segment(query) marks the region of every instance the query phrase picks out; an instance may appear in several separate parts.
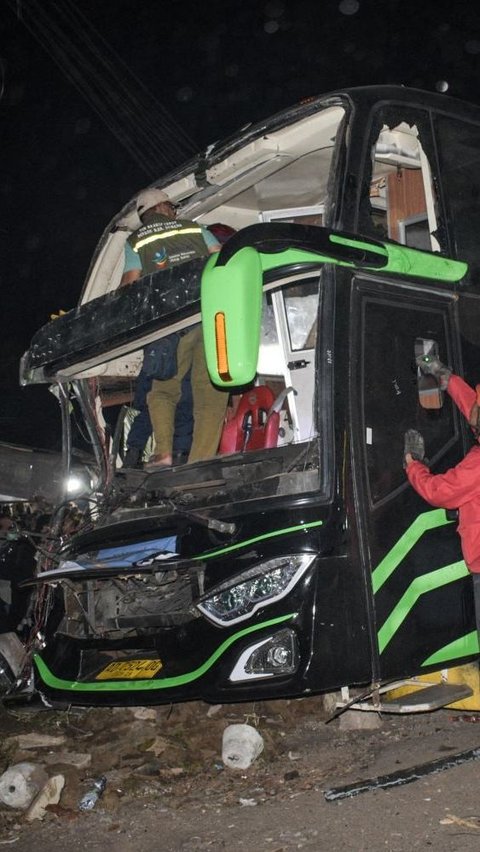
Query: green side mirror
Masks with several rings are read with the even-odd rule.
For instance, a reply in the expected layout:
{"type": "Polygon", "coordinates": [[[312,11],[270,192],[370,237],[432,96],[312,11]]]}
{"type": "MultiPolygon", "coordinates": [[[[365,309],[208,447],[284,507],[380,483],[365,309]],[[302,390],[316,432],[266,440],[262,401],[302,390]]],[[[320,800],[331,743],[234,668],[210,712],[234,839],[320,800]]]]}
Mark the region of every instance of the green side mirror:
{"type": "Polygon", "coordinates": [[[263,275],[260,255],[254,248],[247,246],[235,253],[225,265],[217,266],[218,255],[211,255],[204,269],[201,284],[201,310],[204,342],[208,372],[213,382],[222,387],[247,385],[254,379],[257,369],[261,324],[263,275]]]}

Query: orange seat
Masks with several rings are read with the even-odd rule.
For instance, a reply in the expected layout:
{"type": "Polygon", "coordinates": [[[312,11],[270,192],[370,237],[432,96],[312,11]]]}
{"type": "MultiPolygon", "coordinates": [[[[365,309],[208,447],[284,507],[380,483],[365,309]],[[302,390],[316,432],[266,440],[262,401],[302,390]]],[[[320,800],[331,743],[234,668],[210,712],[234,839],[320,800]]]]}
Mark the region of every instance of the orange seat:
{"type": "Polygon", "coordinates": [[[234,416],[228,421],[224,425],[219,447],[219,454],[225,454],[267,448],[276,447],[278,439],[280,418],[279,411],[274,408],[275,397],[272,391],[266,386],[254,387],[242,395],[234,416]]]}

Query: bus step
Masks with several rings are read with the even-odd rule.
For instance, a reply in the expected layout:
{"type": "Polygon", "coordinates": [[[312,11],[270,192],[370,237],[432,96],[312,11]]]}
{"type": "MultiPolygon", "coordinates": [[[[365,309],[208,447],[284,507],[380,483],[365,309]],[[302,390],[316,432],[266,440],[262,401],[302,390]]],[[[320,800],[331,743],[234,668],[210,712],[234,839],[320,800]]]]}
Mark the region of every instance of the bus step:
{"type": "Polygon", "coordinates": [[[416,690],[400,697],[389,700],[382,700],[378,708],[379,712],[398,713],[406,713],[425,712],[441,708],[453,703],[472,696],[474,691],[467,685],[462,683],[440,683],[416,690]]]}

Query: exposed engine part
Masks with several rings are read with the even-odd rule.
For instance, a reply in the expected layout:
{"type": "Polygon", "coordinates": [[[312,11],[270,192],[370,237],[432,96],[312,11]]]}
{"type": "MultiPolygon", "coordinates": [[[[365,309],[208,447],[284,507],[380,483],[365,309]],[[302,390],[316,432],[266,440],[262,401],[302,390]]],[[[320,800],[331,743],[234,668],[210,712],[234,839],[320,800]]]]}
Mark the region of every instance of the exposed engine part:
{"type": "Polygon", "coordinates": [[[194,608],[194,603],[203,592],[204,568],[163,570],[147,575],[132,575],[103,580],[63,581],[65,613],[58,630],[67,635],[79,637],[115,635],[117,639],[122,635],[143,634],[155,629],[183,624],[200,615],[194,608]]]}

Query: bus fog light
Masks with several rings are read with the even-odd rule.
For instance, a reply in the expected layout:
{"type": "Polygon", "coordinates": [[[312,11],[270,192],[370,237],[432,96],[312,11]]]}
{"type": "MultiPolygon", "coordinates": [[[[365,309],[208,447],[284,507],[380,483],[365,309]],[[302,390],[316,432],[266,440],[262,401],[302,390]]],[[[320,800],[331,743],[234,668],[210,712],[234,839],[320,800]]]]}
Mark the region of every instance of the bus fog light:
{"type": "Polygon", "coordinates": [[[267,663],[271,665],[273,669],[286,668],[291,668],[293,655],[291,647],[287,647],[283,644],[279,645],[276,645],[269,650],[267,656],[267,663]]]}
{"type": "Polygon", "coordinates": [[[231,681],[243,681],[263,677],[269,677],[292,674],[298,669],[300,658],[296,634],[290,628],[286,628],[246,649],[239,658],[230,676],[231,681]]]}
{"type": "Polygon", "coordinates": [[[276,634],[266,643],[262,646],[254,650],[246,664],[245,668],[247,673],[279,674],[291,674],[297,669],[299,660],[298,645],[295,633],[290,629],[284,629],[276,634]]]}

